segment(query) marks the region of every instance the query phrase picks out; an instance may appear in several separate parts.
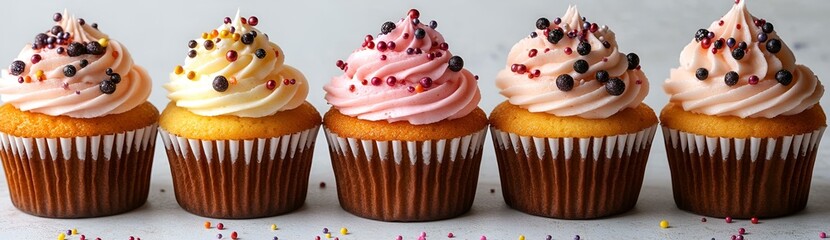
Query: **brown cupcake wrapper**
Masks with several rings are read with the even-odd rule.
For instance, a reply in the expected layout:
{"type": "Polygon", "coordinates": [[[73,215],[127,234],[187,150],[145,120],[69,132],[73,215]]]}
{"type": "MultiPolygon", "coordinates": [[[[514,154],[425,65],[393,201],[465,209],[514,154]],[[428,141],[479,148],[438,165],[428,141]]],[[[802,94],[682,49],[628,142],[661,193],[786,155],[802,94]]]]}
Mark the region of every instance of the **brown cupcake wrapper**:
{"type": "Polygon", "coordinates": [[[28,214],[52,218],[81,218],[113,215],[136,209],[145,203],[148,195],[151,169],[152,165],[157,125],[153,124],[143,128],[116,134],[68,138],[28,138],[15,136],[0,132],[1,149],[0,154],[5,172],[12,202],[15,207],[28,214]]]}
{"type": "Polygon", "coordinates": [[[663,127],[665,143],[672,179],[672,185],[676,204],[681,209],[698,214],[715,217],[749,218],[754,217],[765,218],[789,215],[804,209],[807,203],[813,170],[819,144],[825,128],[821,128],[809,133],[775,138],[728,138],[710,137],[663,127]]]}
{"type": "Polygon", "coordinates": [[[647,160],[657,126],[656,125],[634,133],[602,137],[580,138],[543,138],[520,135],[491,128],[500,174],[503,195],[507,205],[522,212],[539,216],[564,219],[594,219],[626,212],[635,206],[641,189],[647,160]]]}
{"type": "Polygon", "coordinates": [[[160,128],[160,132],[165,146],[173,176],[174,189],[177,201],[183,209],[197,215],[214,218],[237,219],[266,217],[279,215],[298,209],[304,204],[308,187],[308,181],[315,142],[319,126],[295,133],[272,138],[262,138],[247,140],[212,140],[190,139],[174,135],[160,128]]]}
{"type": "Polygon", "coordinates": [[[342,208],[356,216],[384,221],[398,221],[402,222],[429,221],[451,218],[464,214],[471,208],[475,196],[484,141],[486,136],[486,128],[466,136],[448,139],[421,141],[379,141],[340,137],[338,134],[325,129],[336,180],[339,200],[342,208]]]}

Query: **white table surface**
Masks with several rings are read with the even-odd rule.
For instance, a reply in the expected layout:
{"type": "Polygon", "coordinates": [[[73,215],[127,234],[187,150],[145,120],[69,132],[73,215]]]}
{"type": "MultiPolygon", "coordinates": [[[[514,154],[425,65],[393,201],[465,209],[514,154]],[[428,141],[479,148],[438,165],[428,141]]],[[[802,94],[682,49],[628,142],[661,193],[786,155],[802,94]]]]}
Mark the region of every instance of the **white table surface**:
{"type": "MultiPolygon", "coordinates": [[[[342,226],[350,229],[350,235],[333,234],[341,239],[394,239],[398,234],[413,240],[424,230],[430,239],[445,239],[450,231],[459,239],[478,239],[484,234],[490,239],[517,239],[521,233],[529,239],[543,239],[549,234],[556,239],[571,239],[578,234],[585,239],[727,239],[742,227],[748,230],[747,239],[817,239],[820,231],[830,232],[830,153],[827,136],[823,141],[815,168],[810,200],[806,210],[787,218],[765,219],[758,226],[742,220],[728,225],[721,218],[702,223],[699,216],[676,209],[673,201],[662,137],[658,132],[651,155],[642,192],[636,209],[622,215],[600,220],[582,221],[555,220],[527,215],[508,208],[502,200],[493,148],[489,138],[485,146],[477,197],[471,212],[456,219],[423,223],[386,223],[358,218],[343,211],[338,205],[334,181],[325,141],[319,135],[310,181],[309,193],[305,206],[295,212],[281,216],[250,220],[214,220],[191,215],[179,208],[175,200],[169,168],[162,144],[158,143],[149,200],[141,209],[117,216],[75,220],[44,219],[23,214],[12,207],[4,177],[0,177],[0,239],[54,239],[60,231],[75,227],[86,236],[107,239],[128,239],[130,235],[148,239],[215,239],[220,232],[228,239],[231,231],[237,231],[242,239],[315,239],[325,226],[337,233],[342,226]],[[205,220],[224,223],[228,230],[205,230],[202,225],[205,220]],[[658,225],[662,218],[670,221],[672,228],[662,230],[658,225]],[[270,231],[270,224],[277,224],[280,230],[270,231]],[[326,182],[328,187],[320,190],[319,182],[326,182]]],[[[65,8],[90,22],[99,22],[102,30],[129,48],[137,63],[146,67],[154,79],[155,88],[150,100],[160,108],[167,104],[161,86],[174,66],[183,62],[188,40],[221,24],[221,19],[241,8],[243,15],[257,15],[260,19],[259,27],[284,49],[287,63],[303,71],[310,80],[311,90],[308,100],[323,112],[328,108],[323,98],[322,85],[340,72],[334,65],[335,60],[346,58],[366,34],[376,34],[384,21],[399,19],[412,7],[421,9],[422,20],[436,19],[454,54],[464,56],[467,68],[481,76],[480,85],[484,98],[480,105],[487,112],[502,100],[493,83],[493,77],[505,64],[506,55],[513,44],[534,29],[534,21],[541,16],[552,18],[564,14],[568,1],[519,0],[503,1],[367,1],[337,1],[333,0],[236,2],[212,0],[194,1],[132,1],[73,0],[69,1],[5,1],[0,9],[0,26],[4,32],[0,52],[0,62],[8,64],[36,33],[52,26],[51,14],[65,8]]],[[[732,0],[711,1],[650,0],[636,1],[593,0],[575,2],[590,21],[608,25],[615,31],[622,50],[638,52],[653,88],[645,102],[656,109],[668,102],[660,87],[672,67],[676,67],[680,50],[690,41],[696,29],[704,28],[728,11],[732,0]]],[[[773,22],[779,34],[793,49],[800,63],[808,65],[822,78],[830,79],[830,42],[826,27],[830,22],[830,0],[746,0],[752,13],[773,22]]],[[[830,96],[821,101],[827,107],[830,96]]]]}

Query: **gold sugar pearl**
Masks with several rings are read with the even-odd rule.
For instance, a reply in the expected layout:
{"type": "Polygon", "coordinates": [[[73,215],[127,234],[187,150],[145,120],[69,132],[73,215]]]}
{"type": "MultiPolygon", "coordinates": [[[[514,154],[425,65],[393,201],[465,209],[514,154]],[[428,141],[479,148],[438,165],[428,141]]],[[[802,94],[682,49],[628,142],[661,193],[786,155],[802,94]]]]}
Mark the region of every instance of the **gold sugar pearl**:
{"type": "Polygon", "coordinates": [[[174,73],[178,75],[178,74],[182,74],[184,71],[183,67],[181,66],[176,66],[174,69],[174,73]]]}
{"type": "Polygon", "coordinates": [[[214,38],[218,36],[219,34],[218,30],[215,29],[211,31],[210,36],[212,38],[214,38]]]}
{"type": "Polygon", "coordinates": [[[190,80],[194,80],[196,76],[196,73],[192,71],[189,71],[187,74],[187,78],[190,80]]]}
{"type": "Polygon", "coordinates": [[[234,42],[235,41],[238,41],[241,37],[242,36],[238,33],[234,33],[232,38],[234,42]]]}
{"type": "Polygon", "coordinates": [[[229,35],[230,34],[228,30],[223,30],[221,31],[220,32],[220,37],[227,38],[229,35]]]}
{"type": "Polygon", "coordinates": [[[204,39],[206,39],[210,38],[209,34],[207,33],[202,33],[202,34],[201,38],[204,39]]]}
{"type": "Polygon", "coordinates": [[[40,81],[42,81],[46,79],[45,75],[43,70],[37,70],[35,74],[36,78],[40,81]]]}
{"type": "Polygon", "coordinates": [[[110,41],[106,38],[102,38],[98,40],[98,43],[103,47],[107,47],[109,42],[110,41]]]}
{"type": "Polygon", "coordinates": [[[234,85],[238,83],[238,82],[237,78],[233,77],[229,77],[231,78],[227,80],[229,80],[229,83],[234,84],[234,85]]]}

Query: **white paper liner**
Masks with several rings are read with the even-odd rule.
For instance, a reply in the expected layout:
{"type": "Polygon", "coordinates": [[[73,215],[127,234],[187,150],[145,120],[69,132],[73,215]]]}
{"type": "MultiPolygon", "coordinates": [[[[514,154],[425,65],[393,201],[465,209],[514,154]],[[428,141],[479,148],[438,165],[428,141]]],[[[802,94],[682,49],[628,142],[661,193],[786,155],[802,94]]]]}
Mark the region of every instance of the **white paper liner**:
{"type": "Polygon", "coordinates": [[[243,159],[247,165],[253,160],[259,162],[266,160],[285,159],[287,156],[292,157],[299,152],[304,151],[311,147],[315,143],[319,125],[315,127],[295,133],[272,138],[260,138],[248,140],[211,140],[191,139],[175,135],[166,131],[162,128],[158,128],[167,151],[173,149],[176,154],[180,156],[186,156],[193,151],[203,150],[203,154],[193,154],[198,162],[204,158],[209,163],[216,160],[223,162],[229,160],[233,163],[243,159]],[[225,152],[229,153],[231,159],[226,159],[225,152]],[[245,149],[239,157],[240,148],[245,149]],[[214,153],[217,153],[218,159],[214,159],[214,153]],[[269,155],[265,156],[266,149],[269,155]]]}
{"type": "Polygon", "coordinates": [[[122,154],[146,150],[155,141],[157,124],[153,124],[139,129],[116,134],[68,138],[31,138],[19,137],[0,132],[0,142],[2,142],[2,150],[7,151],[11,150],[13,154],[25,158],[29,158],[36,155],[41,159],[59,160],[58,159],[68,160],[75,156],[82,160],[87,160],[87,153],[90,153],[91,160],[110,160],[113,154],[117,154],[120,158],[122,154]],[[103,151],[103,156],[99,153],[103,151]],[[104,150],[99,152],[100,149],[104,150]]]}
{"type": "Polygon", "coordinates": [[[657,128],[657,124],[635,133],[601,137],[579,138],[546,138],[523,136],[513,133],[505,132],[491,126],[491,130],[493,133],[493,139],[501,149],[511,149],[518,154],[537,154],[539,160],[543,160],[547,151],[550,151],[555,157],[559,151],[564,151],[564,159],[570,159],[576,152],[583,158],[590,156],[596,162],[602,154],[601,150],[605,148],[604,157],[609,158],[615,154],[622,156],[629,156],[634,150],[638,151],[647,148],[652,141],[657,128]]]}
{"type": "Polygon", "coordinates": [[[737,160],[742,160],[747,157],[753,162],[759,159],[772,160],[776,155],[785,160],[789,154],[796,158],[798,155],[805,156],[809,150],[813,150],[818,147],[825,128],[825,126],[812,132],[798,135],[794,135],[775,138],[734,138],[712,137],[685,132],[663,126],[662,128],[664,139],[672,148],[679,149],[687,153],[696,153],[702,156],[706,153],[714,157],[720,149],[723,160],[726,161],[730,155],[734,155],[737,160]],[[766,152],[760,152],[762,143],[766,145],[766,152]],[[746,147],[750,149],[749,156],[744,155],[746,147]]]}
{"type": "MultiPolygon", "coordinates": [[[[340,154],[345,155],[350,152],[356,159],[361,153],[366,155],[366,159],[371,161],[374,155],[378,155],[382,161],[393,160],[398,164],[401,164],[405,157],[403,154],[405,149],[416,149],[420,145],[422,148],[420,153],[425,164],[429,164],[435,154],[434,159],[440,163],[444,158],[445,150],[449,147],[449,160],[454,161],[458,158],[471,158],[483,149],[487,127],[481,130],[466,136],[447,139],[420,141],[401,141],[399,140],[387,141],[363,140],[354,138],[344,138],[324,127],[324,129],[330,149],[340,154]]],[[[418,151],[407,151],[410,164],[414,165],[418,159],[418,151]]]]}

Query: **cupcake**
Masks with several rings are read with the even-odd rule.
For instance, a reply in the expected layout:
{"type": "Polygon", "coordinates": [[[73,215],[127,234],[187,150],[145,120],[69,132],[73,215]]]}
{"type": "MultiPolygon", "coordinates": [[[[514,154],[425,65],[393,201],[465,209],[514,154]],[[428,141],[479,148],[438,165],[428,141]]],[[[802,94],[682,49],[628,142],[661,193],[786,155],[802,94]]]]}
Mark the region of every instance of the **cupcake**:
{"type": "Polygon", "coordinates": [[[69,15],[65,12],[52,15],[55,25],[34,37],[34,42],[26,45],[8,69],[0,72],[0,97],[4,103],[0,108],[0,154],[5,172],[11,199],[15,207],[28,214],[52,218],[84,218],[118,214],[141,207],[147,200],[157,125],[159,116],[157,109],[147,101],[151,88],[151,78],[143,68],[134,64],[129,51],[119,42],[98,30],[98,25],[69,15]]]}
{"type": "Polygon", "coordinates": [[[337,185],[339,201],[343,209],[360,217],[386,221],[429,221],[456,217],[468,211],[474,200],[487,122],[485,113],[477,107],[481,97],[477,84],[477,77],[464,68],[464,59],[450,54],[448,44],[436,29],[437,21],[421,22],[419,10],[412,9],[397,23],[389,21],[381,24],[381,33],[376,37],[367,34],[361,47],[352,53],[346,61],[338,60],[337,65],[345,74],[333,78],[324,88],[327,93],[325,98],[332,107],[324,116],[324,124],[337,185]]]}
{"type": "Polygon", "coordinates": [[[237,14],[235,18],[225,17],[222,25],[187,44],[190,49],[184,65],[175,67],[165,88],[169,91],[170,102],[161,115],[160,130],[172,170],[175,195],[179,205],[187,211],[204,217],[237,219],[274,216],[298,209],[305,201],[314,146],[321,119],[320,115],[314,107],[305,101],[308,94],[308,82],[300,71],[284,63],[285,55],[279,46],[269,41],[269,36],[256,29],[259,19],[253,16],[245,18],[237,14]]]}
{"type": "Polygon", "coordinates": [[[811,70],[805,66],[798,65],[792,52],[776,33],[772,23],[752,16],[747,9],[744,1],[737,1],[731,10],[707,29],[696,30],[694,40],[681,52],[679,68],[673,69],[663,88],[671,100],[660,115],[672,180],[675,202],[680,209],[707,216],[740,218],[785,216],[803,209],[807,202],[818,143],[826,126],[826,117],[819,103],[825,89],[811,70]]]}
{"type": "Polygon", "coordinates": [[[657,118],[653,110],[642,102],[648,93],[649,83],[639,65],[639,57],[633,53],[626,54],[619,52],[614,32],[606,26],[589,22],[581,16],[575,6],[571,6],[563,17],[553,19],[541,18],[536,21],[536,30],[513,46],[509,54],[506,66],[496,77],[496,85],[507,99],[490,113],[491,128],[505,201],[510,207],[529,214],[562,219],[593,219],[626,212],[636,205],[652,140],[657,124],[657,118]]]}

